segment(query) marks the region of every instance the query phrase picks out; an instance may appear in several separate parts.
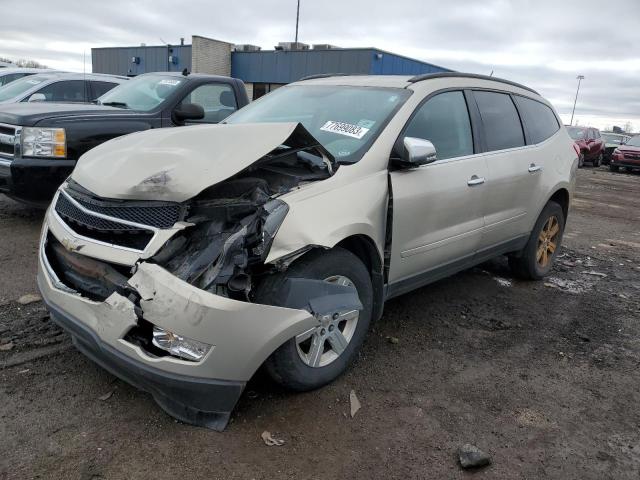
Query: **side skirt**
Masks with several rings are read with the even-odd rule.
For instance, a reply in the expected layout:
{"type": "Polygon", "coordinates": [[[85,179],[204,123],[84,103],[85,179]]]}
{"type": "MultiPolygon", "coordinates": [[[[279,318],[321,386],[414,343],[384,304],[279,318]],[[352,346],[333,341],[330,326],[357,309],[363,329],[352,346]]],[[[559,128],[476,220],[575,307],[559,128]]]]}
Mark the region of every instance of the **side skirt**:
{"type": "Polygon", "coordinates": [[[512,252],[516,252],[524,248],[529,238],[529,233],[513,239],[484,249],[446,264],[402,280],[389,284],[385,285],[385,301],[408,292],[452,275],[458,272],[472,267],[495,257],[512,252]]]}

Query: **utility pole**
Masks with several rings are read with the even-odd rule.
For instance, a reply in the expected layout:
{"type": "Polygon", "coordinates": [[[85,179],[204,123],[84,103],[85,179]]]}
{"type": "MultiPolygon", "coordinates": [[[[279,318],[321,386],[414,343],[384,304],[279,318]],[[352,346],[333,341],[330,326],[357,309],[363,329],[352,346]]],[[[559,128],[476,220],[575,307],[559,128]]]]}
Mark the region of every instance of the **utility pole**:
{"type": "Polygon", "coordinates": [[[578,83],[575,97],[574,102],[570,124],[571,125],[573,125],[573,121],[578,95],[581,82],[585,77],[582,75],[578,75],[576,78],[578,79],[578,83]]]}
{"type": "Polygon", "coordinates": [[[296,20],[295,39],[295,43],[299,42],[298,41],[298,32],[299,18],[300,4],[300,0],[297,0],[297,9],[296,20]]]}

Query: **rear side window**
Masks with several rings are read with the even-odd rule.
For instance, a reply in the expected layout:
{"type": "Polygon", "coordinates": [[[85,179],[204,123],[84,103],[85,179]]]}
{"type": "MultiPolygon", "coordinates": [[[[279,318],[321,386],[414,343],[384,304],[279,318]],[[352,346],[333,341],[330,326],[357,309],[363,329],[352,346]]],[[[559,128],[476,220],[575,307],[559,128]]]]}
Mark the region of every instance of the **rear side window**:
{"type": "Polygon", "coordinates": [[[420,106],[409,123],[404,136],[419,138],[431,141],[436,149],[438,159],[457,157],[473,154],[473,140],[468,110],[463,93],[459,91],[440,93],[420,106]]]}
{"type": "Polygon", "coordinates": [[[552,110],[546,105],[540,102],[525,97],[515,96],[522,118],[527,130],[529,144],[538,144],[549,138],[558,131],[560,127],[556,117],[552,110]]]}
{"type": "Polygon", "coordinates": [[[70,80],[68,81],[61,81],[50,84],[40,89],[36,93],[44,94],[45,98],[45,101],[62,102],[86,102],[85,82],[81,80],[70,80]]]}
{"type": "Polygon", "coordinates": [[[95,81],[91,81],[91,85],[92,91],[91,101],[95,101],[98,98],[118,85],[119,84],[111,82],[95,81]]]}
{"type": "Polygon", "coordinates": [[[0,86],[1,86],[5,85],[25,76],[30,75],[27,73],[15,73],[11,74],[8,74],[1,77],[0,78],[0,86]]]}
{"type": "Polygon", "coordinates": [[[525,144],[523,131],[519,116],[515,106],[510,96],[506,94],[491,92],[479,91],[475,91],[474,94],[480,113],[484,129],[487,146],[489,151],[499,150],[524,146],[525,144]]]}

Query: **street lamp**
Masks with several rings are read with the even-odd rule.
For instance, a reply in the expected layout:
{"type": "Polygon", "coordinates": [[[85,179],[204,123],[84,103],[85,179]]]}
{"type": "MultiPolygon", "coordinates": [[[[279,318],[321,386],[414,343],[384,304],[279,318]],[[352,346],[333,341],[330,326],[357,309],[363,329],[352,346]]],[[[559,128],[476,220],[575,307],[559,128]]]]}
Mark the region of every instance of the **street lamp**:
{"type": "Polygon", "coordinates": [[[575,97],[574,102],[570,124],[571,126],[573,123],[573,121],[578,95],[581,82],[585,77],[582,75],[578,75],[576,78],[578,79],[578,83],[575,97]]]}

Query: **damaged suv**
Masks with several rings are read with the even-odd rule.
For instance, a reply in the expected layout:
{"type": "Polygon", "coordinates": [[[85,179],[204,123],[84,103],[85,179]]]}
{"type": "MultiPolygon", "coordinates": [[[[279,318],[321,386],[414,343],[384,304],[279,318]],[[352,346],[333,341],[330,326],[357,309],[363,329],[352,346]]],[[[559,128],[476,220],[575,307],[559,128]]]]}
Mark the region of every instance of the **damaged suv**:
{"type": "Polygon", "coordinates": [[[83,155],[69,179],[59,188],[46,216],[41,237],[38,284],[54,320],[70,332],[78,349],[116,375],[150,393],[164,410],[185,422],[223,430],[246,383],[261,365],[278,384],[299,391],[317,388],[337,378],[354,358],[372,322],[381,317],[384,301],[498,255],[507,255],[516,276],[538,280],[550,271],[562,238],[578,162],[572,141],[551,106],[533,90],[508,81],[468,74],[445,73],[413,77],[343,76],[310,78],[281,88],[230,116],[224,124],[149,131],[112,139],[83,155]]]}

